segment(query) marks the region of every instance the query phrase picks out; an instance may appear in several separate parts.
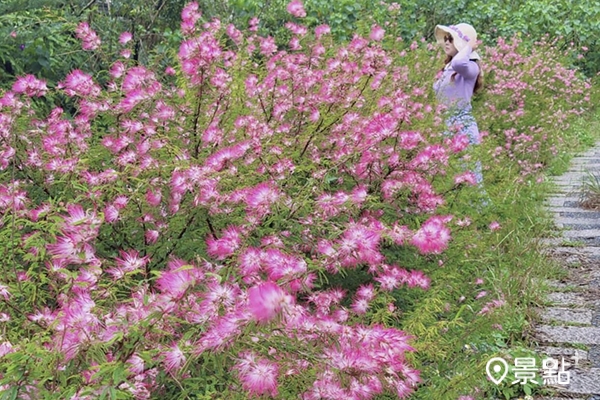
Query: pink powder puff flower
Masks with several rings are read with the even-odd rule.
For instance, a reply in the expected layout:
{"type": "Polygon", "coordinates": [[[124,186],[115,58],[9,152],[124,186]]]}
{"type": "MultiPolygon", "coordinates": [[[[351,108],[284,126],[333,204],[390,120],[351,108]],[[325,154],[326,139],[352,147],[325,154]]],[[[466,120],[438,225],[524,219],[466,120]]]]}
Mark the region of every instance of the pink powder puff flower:
{"type": "Polygon", "coordinates": [[[91,75],[85,73],[77,69],[68,74],[64,81],[60,82],[58,86],[60,88],[64,88],[64,92],[69,96],[96,97],[100,94],[101,90],[100,86],[96,85],[93,80],[91,75]]]}
{"type": "Polygon", "coordinates": [[[150,189],[148,189],[145,197],[147,202],[150,206],[155,207],[159,206],[161,202],[162,196],[160,189],[154,191],[150,189]]]}
{"type": "Polygon", "coordinates": [[[91,28],[87,22],[81,22],[77,27],[75,31],[76,33],[76,37],[82,41],[82,46],[83,50],[95,50],[100,46],[101,42],[100,38],[97,35],[95,31],[91,29],[91,28]]]}
{"type": "Polygon", "coordinates": [[[284,292],[278,285],[271,281],[267,281],[253,287],[248,290],[249,309],[255,319],[260,322],[265,322],[270,320],[274,317],[284,308],[293,303],[292,297],[284,292]]]}
{"type": "Polygon", "coordinates": [[[486,291],[482,291],[480,292],[476,295],[475,299],[479,299],[487,295],[487,292],[486,291]]]}
{"type": "Polygon", "coordinates": [[[202,272],[197,268],[187,264],[182,260],[176,259],[168,263],[168,270],[162,272],[160,276],[156,281],[157,288],[163,293],[168,295],[172,298],[177,298],[183,295],[190,286],[194,286],[197,282],[203,278],[202,272]]]}
{"type": "Polygon", "coordinates": [[[42,80],[38,80],[35,76],[30,74],[23,77],[19,77],[12,87],[12,91],[16,93],[23,93],[30,97],[34,96],[39,97],[46,95],[47,89],[46,82],[42,80]]]}
{"type": "Polygon", "coordinates": [[[454,184],[459,185],[463,183],[466,183],[470,185],[476,185],[476,178],[474,173],[470,171],[467,171],[460,174],[456,175],[454,179],[454,184]]]}
{"type": "Polygon", "coordinates": [[[208,254],[217,259],[222,260],[231,255],[237,250],[241,242],[241,230],[239,227],[231,226],[223,231],[221,238],[217,238],[211,237],[206,240],[208,254]]]}
{"type": "Polygon", "coordinates": [[[120,249],[120,258],[115,258],[115,263],[125,271],[128,272],[138,271],[145,267],[150,260],[149,256],[140,257],[137,250],[132,249],[126,252],[120,249]]]}
{"type": "Polygon", "coordinates": [[[11,343],[7,341],[4,341],[6,342],[0,343],[0,358],[4,357],[7,354],[14,352],[14,351],[13,347],[11,343]]]}
{"type": "Polygon", "coordinates": [[[324,24],[325,25],[320,25],[315,28],[315,35],[317,39],[326,34],[328,34],[332,31],[331,30],[329,26],[324,24]]]}
{"type": "Polygon", "coordinates": [[[266,182],[263,182],[248,190],[246,197],[246,203],[250,209],[254,209],[267,206],[275,202],[279,199],[280,193],[275,186],[266,182]]]}
{"type": "Polygon", "coordinates": [[[123,32],[119,37],[119,42],[121,45],[125,45],[126,44],[130,41],[132,40],[132,34],[129,32],[123,32]]]}
{"type": "Polygon", "coordinates": [[[197,2],[193,2],[188,4],[182,9],[181,16],[182,21],[181,24],[181,29],[184,34],[188,35],[194,32],[196,22],[200,19],[202,14],[198,11],[199,7],[197,2]]]}
{"type": "Polygon", "coordinates": [[[260,21],[257,17],[252,17],[249,22],[249,26],[248,30],[252,32],[256,32],[258,30],[258,26],[260,21]]]}
{"type": "Polygon", "coordinates": [[[136,375],[141,374],[144,370],[144,360],[136,354],[133,354],[126,362],[130,365],[129,370],[129,371],[136,375]]]}
{"type": "Polygon", "coordinates": [[[5,300],[9,300],[11,295],[9,291],[7,286],[0,284],[0,296],[2,296],[5,300]]]}
{"type": "Polygon", "coordinates": [[[276,397],[278,392],[277,387],[278,385],[277,380],[279,373],[279,366],[275,363],[263,358],[258,358],[252,353],[246,353],[243,357],[234,367],[238,372],[240,380],[244,389],[255,395],[259,396],[267,393],[272,397],[276,397]]]}
{"type": "Polygon", "coordinates": [[[159,235],[159,232],[156,230],[147,230],[145,233],[145,239],[147,243],[147,244],[151,244],[155,243],[158,239],[159,235]]]}
{"type": "Polygon", "coordinates": [[[165,370],[168,372],[179,369],[186,361],[186,357],[181,350],[177,344],[173,344],[169,349],[169,350],[163,353],[165,370]]]}
{"type": "Polygon", "coordinates": [[[502,229],[501,228],[500,224],[496,221],[494,221],[489,224],[489,229],[492,231],[496,231],[500,229],[502,229]]]}
{"type": "Polygon", "coordinates": [[[306,17],[306,13],[304,9],[303,4],[300,0],[293,0],[288,4],[287,9],[288,13],[289,13],[294,16],[300,18],[306,17]]]}
{"type": "Polygon", "coordinates": [[[439,254],[445,250],[451,237],[450,235],[450,231],[445,225],[443,220],[438,216],[433,216],[424,223],[421,226],[411,240],[411,244],[417,248],[421,254],[439,254]]]}
{"type": "Polygon", "coordinates": [[[107,223],[112,223],[118,220],[119,214],[119,210],[113,205],[107,205],[104,210],[104,218],[107,223]]]}
{"type": "Polygon", "coordinates": [[[370,39],[374,41],[380,41],[384,38],[385,32],[385,30],[378,25],[375,24],[371,26],[370,39]]]}

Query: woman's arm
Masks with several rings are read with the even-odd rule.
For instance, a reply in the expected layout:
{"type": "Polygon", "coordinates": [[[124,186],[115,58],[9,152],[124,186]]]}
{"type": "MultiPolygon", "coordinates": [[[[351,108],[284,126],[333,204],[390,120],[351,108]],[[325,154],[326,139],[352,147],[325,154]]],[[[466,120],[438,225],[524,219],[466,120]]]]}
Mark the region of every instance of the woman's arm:
{"type": "Polygon", "coordinates": [[[470,45],[467,44],[465,47],[454,56],[451,62],[451,65],[454,71],[458,73],[466,79],[474,79],[478,76],[479,72],[479,67],[477,63],[470,60],[470,56],[473,51],[470,45]]]}

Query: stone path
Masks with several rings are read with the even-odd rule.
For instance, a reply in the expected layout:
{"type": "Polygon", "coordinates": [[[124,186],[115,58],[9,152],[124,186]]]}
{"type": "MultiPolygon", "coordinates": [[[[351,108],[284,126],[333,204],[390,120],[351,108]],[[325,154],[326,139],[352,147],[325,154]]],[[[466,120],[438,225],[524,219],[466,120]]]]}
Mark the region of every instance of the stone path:
{"type": "Polygon", "coordinates": [[[541,358],[550,357],[566,363],[562,384],[557,383],[546,385],[556,389],[555,397],[537,397],[541,400],[558,400],[563,399],[600,400],[600,211],[586,210],[580,207],[580,195],[582,183],[590,173],[600,174],[600,144],[581,156],[574,159],[568,172],[554,179],[557,189],[553,196],[547,200],[547,208],[553,215],[556,227],[562,229],[561,237],[552,239],[546,241],[548,255],[559,261],[569,274],[563,281],[548,282],[554,291],[547,298],[548,306],[540,311],[540,321],[534,326],[535,336],[539,345],[536,352],[541,358]]]}

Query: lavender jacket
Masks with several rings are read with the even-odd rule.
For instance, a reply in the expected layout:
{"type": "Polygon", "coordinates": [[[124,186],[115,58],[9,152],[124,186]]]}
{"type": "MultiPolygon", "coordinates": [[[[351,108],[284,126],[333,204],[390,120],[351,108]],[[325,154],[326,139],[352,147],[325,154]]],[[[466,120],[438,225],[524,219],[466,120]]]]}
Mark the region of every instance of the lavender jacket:
{"type": "Polygon", "coordinates": [[[440,77],[434,84],[434,89],[439,102],[456,111],[470,111],[471,107],[471,98],[473,93],[473,89],[479,72],[479,67],[477,63],[470,60],[470,56],[473,51],[470,45],[467,45],[454,56],[451,62],[445,69],[440,77]],[[451,80],[451,76],[456,72],[454,83],[451,80]]]}
{"type": "Polygon", "coordinates": [[[434,88],[438,101],[448,108],[448,115],[446,119],[446,124],[450,131],[447,133],[456,132],[457,127],[459,132],[468,136],[470,144],[479,144],[481,140],[479,130],[476,122],[471,112],[471,99],[473,94],[473,90],[479,71],[479,65],[475,62],[470,60],[470,56],[473,51],[471,46],[467,45],[453,57],[451,63],[447,65],[440,77],[434,84],[434,88]],[[454,82],[451,81],[451,77],[456,72],[454,82]]]}

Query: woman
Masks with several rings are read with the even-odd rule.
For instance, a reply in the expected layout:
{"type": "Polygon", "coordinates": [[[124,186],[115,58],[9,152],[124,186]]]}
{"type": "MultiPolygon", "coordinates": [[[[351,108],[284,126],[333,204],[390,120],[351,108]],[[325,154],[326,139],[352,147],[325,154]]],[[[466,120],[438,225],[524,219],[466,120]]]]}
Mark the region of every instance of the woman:
{"type": "MultiPolygon", "coordinates": [[[[480,137],[477,124],[472,114],[471,97],[482,85],[482,71],[478,62],[481,57],[474,51],[477,46],[477,33],[471,25],[464,23],[460,24],[448,26],[437,25],[435,29],[435,36],[438,44],[442,46],[447,56],[439,77],[434,84],[434,88],[438,100],[447,107],[448,116],[446,122],[451,132],[461,133],[467,135],[472,146],[480,143],[480,137]]],[[[483,179],[481,171],[481,164],[477,161],[475,173],[477,183],[481,185],[483,179]]]]}

